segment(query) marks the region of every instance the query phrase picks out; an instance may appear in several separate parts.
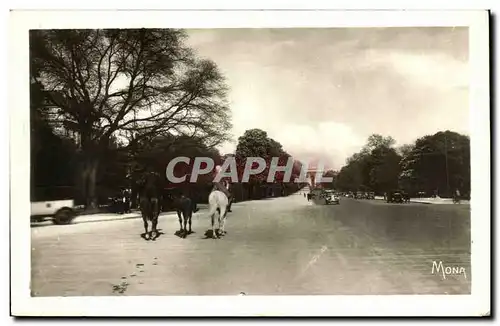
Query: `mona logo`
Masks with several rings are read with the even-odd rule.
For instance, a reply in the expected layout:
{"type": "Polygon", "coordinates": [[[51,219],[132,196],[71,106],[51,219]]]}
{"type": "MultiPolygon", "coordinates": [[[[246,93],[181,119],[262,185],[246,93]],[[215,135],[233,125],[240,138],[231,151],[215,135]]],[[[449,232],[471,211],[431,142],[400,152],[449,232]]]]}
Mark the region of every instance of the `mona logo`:
{"type": "Polygon", "coordinates": [[[447,275],[462,275],[463,273],[464,278],[467,279],[466,271],[464,267],[454,266],[444,266],[442,261],[437,262],[433,260],[432,269],[432,274],[438,273],[437,274],[441,273],[443,281],[444,280],[445,280],[447,275]]]}

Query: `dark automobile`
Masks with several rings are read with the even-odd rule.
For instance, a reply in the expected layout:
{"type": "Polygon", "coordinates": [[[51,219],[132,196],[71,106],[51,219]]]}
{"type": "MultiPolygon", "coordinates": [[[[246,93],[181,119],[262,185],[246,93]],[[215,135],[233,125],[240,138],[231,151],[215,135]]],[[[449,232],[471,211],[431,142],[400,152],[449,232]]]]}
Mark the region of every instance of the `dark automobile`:
{"type": "Polygon", "coordinates": [[[394,192],[389,192],[387,195],[387,202],[390,203],[403,203],[403,196],[401,192],[399,191],[392,191],[394,192]]]}
{"type": "Polygon", "coordinates": [[[375,199],[375,193],[373,192],[369,192],[367,195],[367,199],[375,199]]]}
{"type": "Polygon", "coordinates": [[[339,195],[334,192],[335,191],[330,190],[326,190],[322,195],[325,200],[325,202],[327,205],[332,203],[335,204],[340,204],[340,202],[339,195]]]}
{"type": "Polygon", "coordinates": [[[108,199],[108,210],[113,213],[119,214],[130,213],[131,211],[130,199],[124,196],[120,195],[116,195],[108,199]]]}
{"type": "Polygon", "coordinates": [[[401,192],[402,198],[404,203],[409,203],[410,201],[410,196],[407,192],[403,191],[401,192]]]}
{"type": "Polygon", "coordinates": [[[364,192],[358,191],[355,196],[356,199],[366,199],[366,194],[364,192]]]}

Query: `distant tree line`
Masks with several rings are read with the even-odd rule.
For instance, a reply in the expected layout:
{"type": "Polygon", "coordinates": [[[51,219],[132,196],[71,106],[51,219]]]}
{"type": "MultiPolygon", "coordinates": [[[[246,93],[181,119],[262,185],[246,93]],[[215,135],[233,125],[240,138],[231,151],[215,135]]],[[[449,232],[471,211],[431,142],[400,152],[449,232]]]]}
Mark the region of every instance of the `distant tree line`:
{"type": "Polygon", "coordinates": [[[442,197],[450,197],[457,189],[464,195],[470,194],[470,140],[468,136],[450,131],[443,131],[432,135],[427,135],[418,139],[412,144],[395,147],[395,141],[391,136],[386,137],[376,134],[369,137],[366,144],[361,150],[347,159],[347,164],[337,173],[329,172],[330,176],[334,176],[334,181],[330,186],[343,191],[372,191],[380,195],[391,190],[402,189],[414,196],[423,191],[426,195],[438,195],[442,197]]]}
{"type": "Polygon", "coordinates": [[[213,186],[213,179],[215,175],[215,168],[211,173],[199,175],[195,183],[190,182],[195,157],[209,157],[214,161],[214,165],[223,165],[226,159],[231,158],[236,162],[236,168],[237,182],[232,182],[230,177],[223,178],[231,183],[231,190],[237,201],[241,201],[288,195],[298,190],[302,185],[294,183],[295,179],[299,177],[302,166],[299,161],[294,161],[290,180],[284,180],[284,172],[277,172],[274,182],[266,182],[273,156],[280,158],[278,165],[284,166],[290,156],[282,147],[280,143],[269,137],[265,131],[258,129],[252,129],[246,131],[238,140],[238,144],[235,152],[222,155],[216,149],[207,147],[201,140],[191,137],[159,137],[145,145],[141,153],[135,153],[133,162],[136,166],[137,175],[131,178],[136,179],[145,166],[152,167],[163,175],[167,166],[174,157],[182,156],[190,158],[190,164],[180,163],[176,164],[174,170],[174,176],[179,177],[186,176],[185,182],[175,183],[165,180],[165,188],[173,192],[184,193],[199,202],[206,203],[210,192],[213,186]],[[247,183],[241,182],[246,162],[248,157],[260,157],[265,160],[266,166],[262,173],[251,175],[247,183]]]}

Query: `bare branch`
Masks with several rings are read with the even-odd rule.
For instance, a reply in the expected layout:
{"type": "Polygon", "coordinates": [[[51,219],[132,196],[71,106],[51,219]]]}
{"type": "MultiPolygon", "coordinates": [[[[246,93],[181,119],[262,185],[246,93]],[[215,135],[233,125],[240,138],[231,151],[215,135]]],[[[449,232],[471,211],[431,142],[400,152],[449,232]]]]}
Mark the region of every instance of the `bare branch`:
{"type": "Polygon", "coordinates": [[[138,30],[54,31],[40,30],[32,32],[31,56],[45,89],[58,91],[63,97],[52,99],[53,104],[61,108],[64,119],[76,119],[79,123],[80,132],[85,135],[86,142],[106,145],[112,136],[127,141],[125,147],[130,147],[157,134],[176,132],[194,136],[201,135],[215,139],[225,139],[230,125],[228,109],[225,103],[226,90],[223,77],[212,62],[205,60],[197,60],[192,51],[183,44],[183,31],[171,30],[148,29],[138,30]]]}

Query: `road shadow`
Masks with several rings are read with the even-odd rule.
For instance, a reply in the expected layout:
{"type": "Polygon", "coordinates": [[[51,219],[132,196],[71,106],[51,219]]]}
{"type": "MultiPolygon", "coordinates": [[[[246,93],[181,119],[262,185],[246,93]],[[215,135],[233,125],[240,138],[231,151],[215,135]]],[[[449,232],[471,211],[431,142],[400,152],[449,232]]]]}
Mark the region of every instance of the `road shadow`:
{"type": "MultiPolygon", "coordinates": [[[[211,229],[207,229],[209,230],[206,230],[204,234],[204,238],[201,239],[212,239],[212,236],[213,234],[211,229]]],[[[226,231],[225,230],[225,234],[221,235],[222,234],[219,234],[219,238],[221,238],[229,233],[226,231]]],[[[217,232],[215,233],[219,233],[220,230],[218,228],[214,230],[217,232]]]]}
{"type": "Polygon", "coordinates": [[[188,235],[196,233],[195,231],[191,231],[186,233],[184,237],[183,235],[185,234],[180,230],[178,230],[174,232],[174,235],[180,238],[186,238],[188,235]]]}
{"type": "Polygon", "coordinates": [[[140,234],[140,237],[147,241],[156,241],[160,236],[165,234],[166,233],[162,232],[162,229],[158,229],[156,233],[155,237],[151,238],[152,239],[147,239],[146,237],[146,233],[144,233],[144,232],[140,234]]]}

